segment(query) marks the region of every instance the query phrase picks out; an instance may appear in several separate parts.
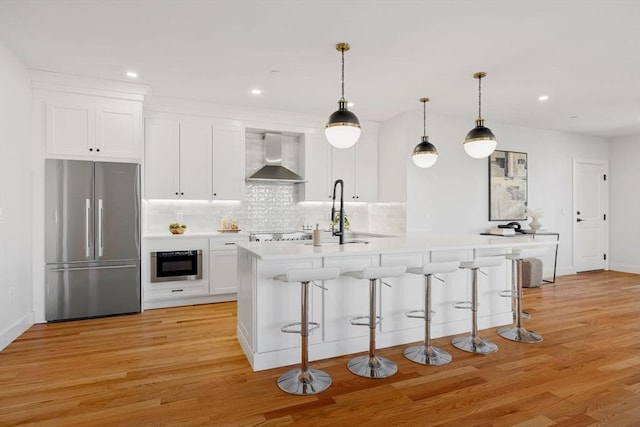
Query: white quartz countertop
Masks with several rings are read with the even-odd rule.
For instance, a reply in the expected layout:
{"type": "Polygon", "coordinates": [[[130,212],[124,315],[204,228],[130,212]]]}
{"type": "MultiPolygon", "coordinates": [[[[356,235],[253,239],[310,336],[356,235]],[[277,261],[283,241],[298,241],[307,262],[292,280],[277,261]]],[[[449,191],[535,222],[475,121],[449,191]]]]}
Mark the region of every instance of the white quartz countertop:
{"type": "Polygon", "coordinates": [[[532,239],[528,236],[517,236],[509,237],[466,234],[417,232],[411,232],[404,236],[348,239],[355,242],[342,245],[335,243],[325,243],[320,246],[313,246],[311,241],[254,242],[237,243],[237,246],[249,252],[259,259],[264,260],[277,260],[324,257],[403,253],[414,253],[434,251],[485,249],[496,249],[518,247],[545,246],[556,245],[556,241],[532,239]]]}
{"type": "Polygon", "coordinates": [[[190,232],[187,228],[187,231],[183,234],[172,234],[168,231],[163,233],[157,233],[147,234],[143,236],[143,239],[174,239],[178,240],[181,239],[204,238],[218,238],[239,236],[244,237],[248,239],[249,233],[241,232],[236,233],[222,232],[190,232]]]}

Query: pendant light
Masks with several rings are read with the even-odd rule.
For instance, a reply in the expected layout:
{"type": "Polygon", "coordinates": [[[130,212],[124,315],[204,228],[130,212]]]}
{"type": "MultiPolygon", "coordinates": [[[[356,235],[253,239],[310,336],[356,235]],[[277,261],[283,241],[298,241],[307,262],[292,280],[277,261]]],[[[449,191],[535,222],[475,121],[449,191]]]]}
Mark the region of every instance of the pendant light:
{"type": "Polygon", "coordinates": [[[486,72],[478,72],[473,75],[474,78],[478,79],[479,109],[478,119],[476,121],[476,127],[473,129],[466,135],[463,146],[467,154],[472,157],[478,159],[487,157],[493,153],[497,145],[496,137],[495,136],[490,129],[485,127],[481,114],[481,79],[486,76],[486,72]]]}
{"type": "Polygon", "coordinates": [[[429,142],[427,133],[426,132],[426,104],[429,100],[429,98],[421,98],[420,100],[423,104],[423,135],[421,138],[421,142],[413,149],[412,159],[415,165],[422,168],[427,168],[435,164],[438,158],[438,153],[435,146],[429,142]]]}
{"type": "Polygon", "coordinates": [[[342,95],[338,102],[339,106],[338,110],[331,114],[325,128],[325,135],[330,144],[335,147],[343,149],[353,146],[358,140],[361,134],[361,130],[359,121],[355,114],[351,112],[347,109],[347,102],[344,96],[344,52],[350,50],[349,43],[340,43],[336,45],[336,50],[340,51],[342,56],[342,95]]]}

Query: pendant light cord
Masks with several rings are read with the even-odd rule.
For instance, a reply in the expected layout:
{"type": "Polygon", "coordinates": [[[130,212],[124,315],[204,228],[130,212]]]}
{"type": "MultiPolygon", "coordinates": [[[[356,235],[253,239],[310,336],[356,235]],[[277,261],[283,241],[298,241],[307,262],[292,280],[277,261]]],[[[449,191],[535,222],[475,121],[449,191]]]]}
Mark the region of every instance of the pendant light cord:
{"type": "Polygon", "coordinates": [[[342,71],[341,78],[342,76],[341,84],[342,100],[344,100],[344,49],[345,51],[344,46],[342,49],[341,47],[342,65],[342,71]]]}
{"type": "Polygon", "coordinates": [[[427,136],[426,129],[426,101],[423,101],[423,135],[427,136]]]}
{"type": "Polygon", "coordinates": [[[478,107],[479,105],[479,111],[478,120],[482,120],[481,111],[481,81],[482,77],[480,77],[478,78],[479,88],[478,90],[479,94],[479,102],[478,107]]]}

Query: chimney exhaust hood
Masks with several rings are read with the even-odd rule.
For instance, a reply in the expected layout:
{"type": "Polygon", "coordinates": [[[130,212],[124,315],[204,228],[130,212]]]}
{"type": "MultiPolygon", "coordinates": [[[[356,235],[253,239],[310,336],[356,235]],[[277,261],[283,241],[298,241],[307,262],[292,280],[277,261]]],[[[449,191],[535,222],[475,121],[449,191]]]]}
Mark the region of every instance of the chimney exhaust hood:
{"type": "Polygon", "coordinates": [[[290,183],[301,183],[306,182],[301,176],[283,166],[282,165],[282,146],[281,135],[276,133],[263,133],[264,147],[264,154],[265,166],[264,166],[245,180],[250,181],[285,182],[290,183]]]}

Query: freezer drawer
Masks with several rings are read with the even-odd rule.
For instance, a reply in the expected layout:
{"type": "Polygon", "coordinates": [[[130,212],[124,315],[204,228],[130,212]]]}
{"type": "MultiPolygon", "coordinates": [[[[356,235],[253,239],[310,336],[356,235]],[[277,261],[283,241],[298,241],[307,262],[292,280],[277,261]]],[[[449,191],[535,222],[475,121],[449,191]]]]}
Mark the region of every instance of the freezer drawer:
{"type": "Polygon", "coordinates": [[[46,298],[45,317],[47,321],[68,320],[140,312],[141,308],[140,275],[140,260],[132,260],[121,264],[99,265],[48,265],[46,273],[46,298]]]}

